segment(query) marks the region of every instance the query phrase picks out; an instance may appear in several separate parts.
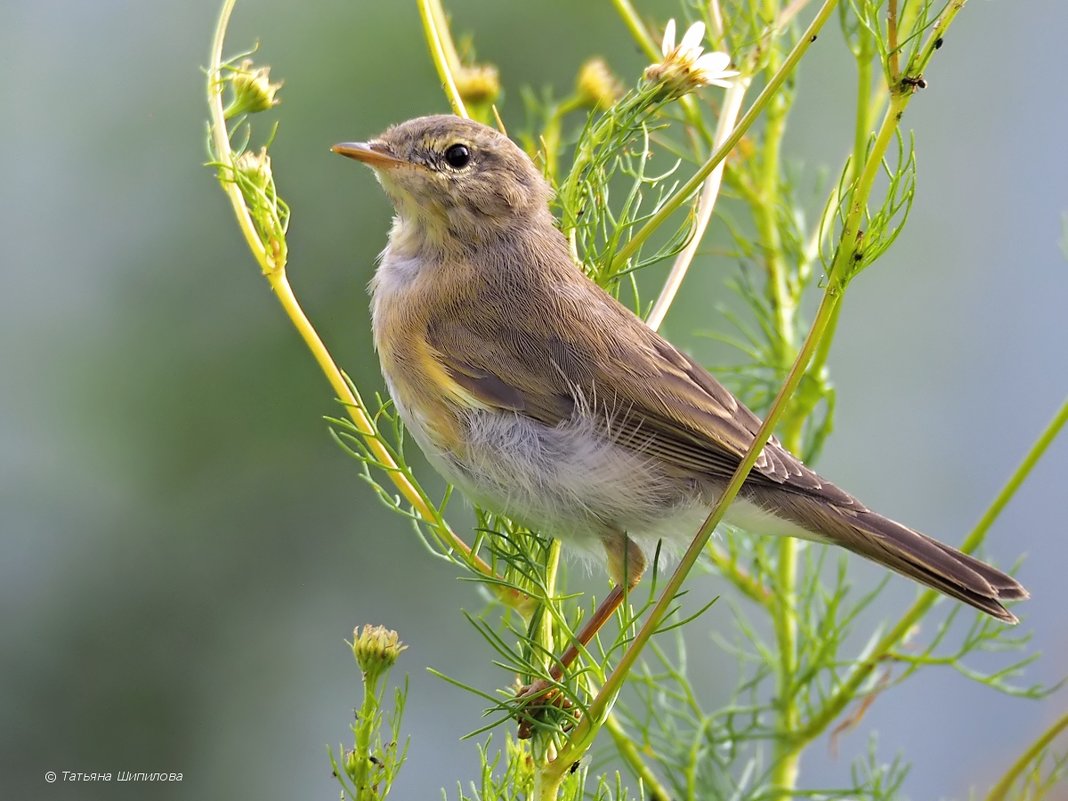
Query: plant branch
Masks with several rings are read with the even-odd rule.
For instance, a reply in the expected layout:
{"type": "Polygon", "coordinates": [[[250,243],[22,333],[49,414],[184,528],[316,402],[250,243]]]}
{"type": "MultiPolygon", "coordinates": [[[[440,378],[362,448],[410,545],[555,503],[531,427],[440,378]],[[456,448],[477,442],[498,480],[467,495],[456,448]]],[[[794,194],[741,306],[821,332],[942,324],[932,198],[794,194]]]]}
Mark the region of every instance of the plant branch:
{"type": "MultiPolygon", "coordinates": [[[[636,11],[628,0],[612,0],[614,6],[638,45],[652,62],[660,61],[662,55],[656,42],[649,33],[636,11]]],[[[691,95],[684,95],[679,101],[689,123],[704,136],[706,141],[708,137],[707,129],[695,98],[691,95]]]]}
{"type": "MultiPolygon", "coordinates": [[[[448,546],[463,554],[466,562],[485,577],[495,578],[492,569],[451,528],[438,511],[412,483],[377,436],[374,423],[365,410],[365,404],[337,366],[295,297],[286,275],[285,264],[275,257],[279,250],[275,243],[265,243],[258,234],[245,198],[233,177],[236,158],[232,148],[224,112],[222,96],[225,85],[222,54],[226,31],[236,0],[225,0],[214,32],[207,74],[207,95],[211,121],[210,132],[216,162],[221,165],[220,183],[229,200],[247,244],[283,308],[324,374],[371,453],[408,503],[448,546]]],[[[497,596],[511,607],[522,607],[528,600],[517,591],[492,582],[497,596]]]]}
{"type": "MultiPolygon", "coordinates": [[[[720,190],[725,163],[721,161],[712,171],[704,182],[697,205],[694,222],[689,241],[676,258],[662,289],[645,322],[654,330],[659,329],[686,275],[707,228],[720,190]]],[[[726,92],[714,139],[714,147],[719,148],[730,134],[736,121],[749,80],[739,76],[726,92]]]]}
{"type": "Polygon", "coordinates": [[[592,701],[558,757],[546,770],[563,771],[581,756],[589,746],[607,711],[644,646],[656,632],[675,600],[683,582],[695,563],[715,528],[722,519],[727,507],[737,494],[768,440],[790,397],[803,376],[806,365],[821,337],[835,305],[840,301],[841,294],[827,288],[808,335],[769,412],[737,469],[661,592],[661,596],[597,695],[592,701]]]}
{"type": "Polygon", "coordinates": [[[456,52],[440,0],[418,0],[419,11],[431,56],[447,97],[455,114],[465,118],[469,116],[456,84],[453,72],[457,66],[456,52]]]}
{"type": "Polygon", "coordinates": [[[836,6],[838,0],[825,0],[815,17],[784,61],[780,68],[761,92],[730,135],[711,155],[690,179],[679,188],[612,258],[608,272],[614,273],[633,255],[649,236],[659,228],[667,218],[700,189],[705,179],[721,163],[747,132],[793,70],[811,44],[816,40],[818,33],[836,6]]]}
{"type": "MultiPolygon", "coordinates": [[[[861,686],[884,656],[901,642],[941,595],[932,590],[926,590],[919,596],[888,633],[883,636],[864,660],[855,666],[849,676],[827,700],[819,711],[797,735],[803,741],[808,741],[819,735],[855,697],[861,686]]],[[[964,553],[971,552],[982,543],[989,529],[1068,421],[1068,400],[1067,398],[1051,421],[1040,435],[1015,471],[960,547],[964,553]]]]}
{"type": "Polygon", "coordinates": [[[986,796],[986,801],[1009,801],[1013,786],[1024,772],[1043,752],[1054,739],[1062,732],[1068,728],[1068,713],[1066,713],[1042,733],[1019,757],[986,796]]]}
{"type": "Polygon", "coordinates": [[[642,782],[650,801],[669,801],[671,795],[643,759],[641,754],[633,739],[624,728],[622,724],[614,714],[609,713],[605,721],[605,727],[612,739],[620,756],[642,782]]]}

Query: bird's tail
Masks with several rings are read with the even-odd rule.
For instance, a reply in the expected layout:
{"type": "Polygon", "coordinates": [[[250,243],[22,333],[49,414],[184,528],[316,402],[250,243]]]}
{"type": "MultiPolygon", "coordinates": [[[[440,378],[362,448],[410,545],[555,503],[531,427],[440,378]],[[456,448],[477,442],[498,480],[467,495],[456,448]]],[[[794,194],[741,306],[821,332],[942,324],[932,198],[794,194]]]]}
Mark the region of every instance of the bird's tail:
{"type": "Polygon", "coordinates": [[[780,490],[776,499],[778,511],[820,539],[836,544],[1008,623],[1017,623],[1018,619],[1002,605],[1003,601],[1021,600],[1029,597],[1027,590],[1012,577],[967,554],[860,506],[853,508],[830,503],[826,499],[780,490]]]}

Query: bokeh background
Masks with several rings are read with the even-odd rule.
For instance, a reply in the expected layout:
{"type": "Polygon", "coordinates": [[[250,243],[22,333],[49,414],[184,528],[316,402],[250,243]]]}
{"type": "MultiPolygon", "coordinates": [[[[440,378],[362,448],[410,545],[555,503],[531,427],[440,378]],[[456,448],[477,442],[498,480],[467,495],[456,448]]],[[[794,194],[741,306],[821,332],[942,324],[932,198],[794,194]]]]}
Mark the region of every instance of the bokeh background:
{"type": "MultiPolygon", "coordinates": [[[[406,524],[384,512],[330,437],[321,416],[337,413],[330,391],[258,274],[205,161],[203,75],[217,3],[6,1],[0,9],[0,372],[0,798],[336,798],[325,746],[346,741],[359,678],[344,641],[357,623],[376,622],[395,628],[410,645],[398,669],[412,676],[406,728],[413,742],[396,798],[430,798],[476,776],[476,745],[458,739],[480,723],[481,702],[427,674],[428,665],[489,690],[505,681],[460,610],[480,611],[483,601],[452,567],[428,557],[406,524]],[[182,771],[185,781],[172,785],[46,785],[44,771],[182,771]]],[[[1059,242],[1068,198],[1068,93],[1061,52],[1068,6],[1058,0],[975,0],[954,26],[906,120],[917,135],[921,179],[910,226],[889,255],[850,289],[832,359],[839,400],[836,430],[819,467],[875,507],[953,542],[969,530],[1068,391],[1068,270],[1059,242]]],[[[369,339],[366,287],[391,214],[366,171],[329,154],[330,143],[374,134],[392,121],[445,109],[411,2],[242,0],[230,34],[231,52],[261,39],[263,57],[286,82],[274,157],[280,189],[292,206],[290,280],[336,357],[366,389],[381,387],[369,339]]],[[[875,730],[883,758],[902,753],[914,763],[905,789],[913,799],[964,798],[1002,773],[1010,757],[1068,706],[1065,691],[1041,702],[1015,701],[936,668],[876,703],[859,729],[813,749],[803,767],[805,785],[840,786],[875,730]]],[[[506,86],[505,114],[521,119],[520,83],[567,87],[585,56],[603,53],[620,74],[635,76],[644,63],[608,3],[451,1],[457,32],[474,32],[481,58],[499,64],[506,86]]],[[[1063,520],[1068,439],[1054,447],[992,531],[988,548],[1004,565],[1027,553],[1018,575],[1033,593],[1021,628],[1043,654],[1026,679],[1051,683],[1068,673],[1067,542],[1063,520]]],[[[850,70],[833,23],[805,67],[787,149],[791,158],[836,169],[849,145],[850,70]]],[[[732,266],[708,258],[692,275],[666,332],[706,359],[712,346],[693,332],[717,327],[709,313],[732,266]]],[[[699,682],[714,688],[725,658],[699,633],[690,649],[699,682]]],[[[911,585],[893,580],[882,602],[890,615],[913,597],[911,585]]],[[[644,13],[661,20],[678,10],[670,3],[638,2],[644,13]]],[[[730,627],[725,607],[704,617],[710,629],[730,627]]],[[[859,584],[880,574],[857,564],[859,584]]],[[[718,585],[705,579],[697,588],[709,598],[718,585]]]]}

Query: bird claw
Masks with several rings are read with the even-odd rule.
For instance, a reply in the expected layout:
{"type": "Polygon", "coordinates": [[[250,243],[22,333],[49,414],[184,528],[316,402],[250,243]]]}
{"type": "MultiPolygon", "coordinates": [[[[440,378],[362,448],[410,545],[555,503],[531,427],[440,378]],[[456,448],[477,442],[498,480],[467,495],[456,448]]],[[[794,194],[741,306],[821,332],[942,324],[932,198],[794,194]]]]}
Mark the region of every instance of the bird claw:
{"type": "MultiPolygon", "coordinates": [[[[571,712],[574,704],[562,694],[558,688],[545,679],[539,679],[518,689],[515,698],[518,703],[515,717],[519,724],[517,735],[519,739],[529,739],[533,734],[537,722],[544,719],[545,714],[551,709],[561,710],[577,718],[577,712],[571,712]]],[[[568,723],[563,729],[568,729],[574,724],[568,723]]]]}

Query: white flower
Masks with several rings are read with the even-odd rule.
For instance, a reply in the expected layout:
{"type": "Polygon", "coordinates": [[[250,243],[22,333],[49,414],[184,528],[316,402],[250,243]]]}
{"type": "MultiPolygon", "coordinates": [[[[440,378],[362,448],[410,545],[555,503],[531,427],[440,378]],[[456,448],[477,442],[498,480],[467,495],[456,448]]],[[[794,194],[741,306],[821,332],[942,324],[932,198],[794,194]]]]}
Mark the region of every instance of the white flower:
{"type": "Polygon", "coordinates": [[[738,75],[738,71],[727,69],[731,58],[727,53],[715,51],[704,54],[702,45],[705,29],[704,23],[696,22],[686,31],[679,44],[675,46],[675,22],[672,18],[667,23],[661,48],[663,59],[647,68],[643,74],[647,81],[664,84],[672,93],[684,94],[703,85],[730,86],[730,78],[738,75]]]}

